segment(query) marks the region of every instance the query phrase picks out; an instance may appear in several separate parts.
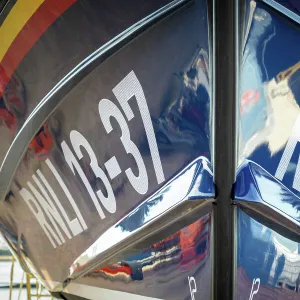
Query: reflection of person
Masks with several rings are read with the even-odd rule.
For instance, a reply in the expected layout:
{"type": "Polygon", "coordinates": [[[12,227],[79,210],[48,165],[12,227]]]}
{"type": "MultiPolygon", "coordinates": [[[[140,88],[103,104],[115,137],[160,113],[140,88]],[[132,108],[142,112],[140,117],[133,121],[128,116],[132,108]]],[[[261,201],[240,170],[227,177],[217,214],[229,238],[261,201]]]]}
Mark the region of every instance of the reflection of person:
{"type": "MultiPolygon", "coordinates": [[[[299,84],[300,77],[299,75],[300,63],[298,63],[288,69],[289,72],[282,72],[275,78],[266,83],[265,84],[264,99],[266,99],[265,106],[265,119],[250,135],[248,129],[244,128],[242,131],[242,137],[245,131],[248,135],[248,139],[244,141],[244,147],[240,154],[240,160],[251,155],[259,145],[267,143],[271,155],[273,155],[283,148],[287,142],[290,136],[296,121],[300,113],[300,109],[293,92],[293,88],[296,82],[299,84]]],[[[250,122],[249,116],[246,118],[242,117],[241,123],[245,126],[250,122]]],[[[257,112],[260,108],[255,106],[253,109],[253,113],[257,112]]],[[[253,123],[256,120],[252,120],[253,123]]]]}
{"type": "Polygon", "coordinates": [[[207,215],[166,238],[152,245],[148,248],[129,258],[119,263],[94,270],[91,274],[93,276],[101,276],[104,274],[110,278],[117,279],[116,275],[121,275],[118,280],[126,280],[130,277],[133,280],[139,281],[144,279],[145,274],[149,271],[158,270],[163,268],[167,268],[170,264],[179,263],[182,272],[182,270],[193,268],[206,258],[208,256],[209,248],[209,236],[210,216],[207,215]]]}
{"type": "Polygon", "coordinates": [[[285,257],[283,253],[278,259],[277,262],[275,269],[275,272],[273,280],[273,286],[276,286],[276,282],[277,283],[279,278],[283,271],[285,263],[285,257]]]}
{"type": "Polygon", "coordinates": [[[300,281],[300,271],[296,281],[296,293],[300,292],[299,291],[300,281]]]}
{"type": "Polygon", "coordinates": [[[272,233],[270,229],[266,228],[261,224],[254,220],[249,216],[245,213],[241,212],[239,215],[239,221],[240,227],[239,238],[240,236],[238,247],[239,251],[238,258],[238,266],[244,268],[246,272],[248,278],[253,279],[259,276],[261,285],[268,285],[269,280],[272,268],[276,257],[277,251],[276,247],[272,239],[272,233]]]}
{"type": "Polygon", "coordinates": [[[153,120],[153,122],[161,155],[165,153],[169,156],[170,151],[174,151],[174,147],[181,145],[189,145],[196,149],[201,149],[200,155],[204,155],[209,158],[209,137],[210,133],[209,126],[209,109],[210,105],[209,84],[209,75],[208,54],[202,49],[198,49],[193,58],[183,72],[176,74],[173,78],[172,85],[168,94],[168,105],[159,118],[153,120]]]}
{"type": "Polygon", "coordinates": [[[50,154],[50,149],[51,149],[53,145],[53,141],[52,137],[48,128],[48,124],[46,122],[40,129],[30,143],[29,146],[30,149],[33,149],[35,156],[40,160],[45,160],[50,154]]]}
{"type": "Polygon", "coordinates": [[[265,70],[264,59],[266,44],[272,39],[275,34],[274,26],[271,17],[267,11],[256,7],[252,20],[251,28],[245,48],[244,52],[241,79],[241,92],[240,109],[241,123],[239,163],[249,156],[261,145],[266,143],[272,156],[283,148],[287,141],[291,133],[296,120],[299,114],[300,110],[295,98],[294,90],[299,83],[295,83],[299,76],[300,62],[279,73],[275,78],[269,79],[265,70]]]}
{"type": "Polygon", "coordinates": [[[7,108],[3,98],[2,96],[0,99],[0,115],[1,125],[3,125],[7,128],[13,132],[14,132],[17,126],[17,119],[15,115],[10,112],[7,108]]]}
{"type": "Polygon", "coordinates": [[[297,82],[297,78],[300,72],[296,71],[300,69],[300,63],[298,63],[285,71],[291,71],[289,72],[281,72],[277,77],[277,81],[275,78],[268,82],[266,87],[266,91],[268,99],[270,103],[271,107],[270,123],[271,127],[268,138],[270,153],[274,154],[284,147],[292,131],[297,118],[300,112],[299,106],[296,101],[292,88],[295,83],[295,78],[297,82]]]}
{"type": "Polygon", "coordinates": [[[25,115],[25,97],[24,88],[22,83],[16,76],[12,76],[9,81],[4,70],[0,64],[0,118],[4,126],[14,133],[17,129],[19,119],[25,115]]]}

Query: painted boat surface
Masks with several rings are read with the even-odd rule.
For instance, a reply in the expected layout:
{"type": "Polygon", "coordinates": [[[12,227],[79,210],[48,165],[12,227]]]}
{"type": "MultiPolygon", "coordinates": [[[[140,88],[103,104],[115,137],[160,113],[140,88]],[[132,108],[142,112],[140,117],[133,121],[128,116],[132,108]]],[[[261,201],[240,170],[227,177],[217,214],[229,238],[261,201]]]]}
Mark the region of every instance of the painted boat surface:
{"type": "Polygon", "coordinates": [[[279,299],[300,299],[300,165],[299,161],[300,121],[300,6],[297,0],[263,0],[259,1],[215,0],[138,0],[10,0],[0,2],[0,138],[0,232],[24,270],[36,276],[54,296],[64,299],[279,299]]]}

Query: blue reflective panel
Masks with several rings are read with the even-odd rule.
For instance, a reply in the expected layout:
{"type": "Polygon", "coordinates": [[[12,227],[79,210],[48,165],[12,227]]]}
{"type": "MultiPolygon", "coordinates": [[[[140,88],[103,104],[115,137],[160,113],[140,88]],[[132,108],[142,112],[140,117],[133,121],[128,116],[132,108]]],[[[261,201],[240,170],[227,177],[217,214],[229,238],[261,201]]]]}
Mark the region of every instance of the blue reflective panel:
{"type": "Polygon", "coordinates": [[[300,198],[296,195],[279,181],[256,163],[249,161],[245,161],[243,165],[238,169],[235,187],[235,199],[238,200],[248,201],[261,203],[277,209],[282,213],[294,219],[295,221],[300,222],[300,198]]]}
{"type": "Polygon", "coordinates": [[[287,238],[268,227],[262,224],[251,217],[240,209],[238,209],[238,242],[237,283],[237,299],[251,299],[255,300],[262,299],[287,299],[294,300],[299,299],[300,283],[300,243],[287,238]]]}
{"type": "Polygon", "coordinates": [[[291,23],[289,19],[279,14],[268,5],[257,2],[252,8],[252,13],[249,17],[244,50],[241,77],[240,116],[238,157],[240,166],[245,160],[254,162],[280,181],[297,196],[300,196],[300,173],[297,169],[299,154],[299,145],[300,119],[299,115],[300,111],[300,49],[299,36],[299,25],[291,23]]]}

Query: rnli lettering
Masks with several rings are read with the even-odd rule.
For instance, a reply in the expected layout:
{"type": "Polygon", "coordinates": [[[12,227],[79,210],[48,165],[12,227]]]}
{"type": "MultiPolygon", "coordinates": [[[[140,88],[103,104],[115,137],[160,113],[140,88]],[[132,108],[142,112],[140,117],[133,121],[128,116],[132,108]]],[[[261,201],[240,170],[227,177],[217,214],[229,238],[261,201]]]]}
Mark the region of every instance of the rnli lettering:
{"type": "Polygon", "coordinates": [[[61,229],[67,238],[71,239],[72,237],[69,230],[70,229],[73,236],[75,236],[87,228],[87,227],[77,206],[74,200],[57,171],[49,159],[47,159],[46,163],[59,183],[66,195],[77,217],[72,220],[71,221],[68,215],[51,186],[40,170],[36,170],[36,174],[32,175],[35,186],[29,180],[27,183],[29,190],[24,188],[20,189],[20,194],[35,216],[53,246],[56,247],[54,239],[59,246],[66,241],[61,231],[61,229]],[[49,222],[45,218],[46,215],[49,222]]]}
{"type": "MultiPolygon", "coordinates": [[[[70,221],[65,212],[60,204],[57,205],[62,208],[60,209],[65,217],[65,218],[71,229],[74,236],[78,234],[84,230],[88,228],[72,196],[64,182],[55,168],[49,159],[48,160],[47,158],[46,163],[56,179],[60,185],[66,196],[74,211],[77,216],[74,220],[70,221]]],[[[54,200],[55,198],[58,204],[59,202],[57,198],[49,184],[48,183],[49,189],[49,190],[53,196],[54,200]]],[[[45,184],[47,187],[47,183],[45,180],[45,184]]]]}
{"type": "Polygon", "coordinates": [[[64,155],[66,161],[75,176],[75,168],[78,173],[88,192],[95,206],[97,211],[102,219],[105,218],[104,212],[103,211],[99,203],[90,183],[89,183],[88,179],[85,174],[79,163],[69,147],[64,140],[61,144],[64,155]]]}
{"type": "MultiPolygon", "coordinates": [[[[133,157],[138,168],[138,175],[134,174],[131,168],[127,168],[124,172],[135,191],[140,194],[147,194],[149,183],[147,170],[142,156],[137,146],[131,139],[130,130],[127,122],[134,118],[134,114],[130,104],[131,99],[135,98],[140,112],[150,150],[152,161],[158,184],[162,183],[165,179],[154,131],[148,106],[141,84],[132,70],[112,91],[119,103],[123,112],[111,100],[105,99],[100,100],[98,107],[100,119],[107,134],[111,134],[114,129],[111,122],[111,118],[115,120],[122,131],[120,139],[125,151],[133,157]]],[[[48,158],[45,162],[63,191],[68,201],[76,214],[76,218],[71,221],[69,217],[53,189],[40,170],[39,170],[32,176],[34,184],[27,182],[28,188],[21,188],[20,194],[34,215],[44,231],[53,247],[65,243],[65,236],[70,239],[88,228],[73,197],[63,180],[49,159],[48,158]]],[[[83,134],[73,129],[70,133],[70,139],[71,149],[66,141],[62,141],[61,146],[65,160],[74,175],[78,174],[90,197],[101,219],[106,217],[107,212],[111,214],[115,213],[117,209],[116,199],[110,181],[117,177],[122,171],[116,156],[112,157],[101,166],[100,166],[96,155],[90,144],[83,134]],[[105,189],[105,193],[101,189],[94,191],[84,171],[81,167],[79,162],[83,157],[83,155],[87,155],[90,162],[90,167],[96,178],[101,180],[105,189]]]]}
{"type": "Polygon", "coordinates": [[[55,232],[47,221],[46,221],[44,213],[42,210],[41,206],[40,206],[35,198],[27,189],[23,188],[20,190],[20,194],[36,218],[54,248],[56,247],[56,245],[53,239],[54,238],[57,244],[61,246],[61,241],[55,232]]]}

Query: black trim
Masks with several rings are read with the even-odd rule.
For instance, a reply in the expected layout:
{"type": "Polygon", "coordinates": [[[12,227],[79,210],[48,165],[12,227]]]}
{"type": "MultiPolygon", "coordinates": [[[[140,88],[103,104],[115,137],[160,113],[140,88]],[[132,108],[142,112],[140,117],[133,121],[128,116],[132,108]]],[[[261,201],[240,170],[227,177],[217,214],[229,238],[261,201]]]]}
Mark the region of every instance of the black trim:
{"type": "Polygon", "coordinates": [[[13,7],[17,1],[18,0],[0,0],[0,26],[2,25],[5,19],[8,15],[13,7]]]}
{"type": "Polygon", "coordinates": [[[214,59],[213,66],[214,68],[213,75],[214,115],[215,122],[214,127],[215,146],[214,153],[214,180],[217,187],[217,204],[215,205],[214,216],[215,223],[214,228],[215,244],[214,249],[214,299],[234,299],[234,279],[234,261],[235,257],[234,244],[234,212],[232,204],[232,186],[235,181],[236,163],[236,145],[237,141],[236,128],[236,108],[238,101],[238,95],[239,63],[241,55],[241,49],[240,45],[243,28],[243,22],[239,25],[240,15],[240,7],[244,9],[244,1],[236,0],[214,0],[213,21],[213,53],[214,59]]]}
{"type": "Polygon", "coordinates": [[[87,300],[87,298],[83,298],[79,296],[73,295],[66,293],[62,293],[58,295],[61,296],[57,299],[73,300],[87,300]]]}
{"type": "Polygon", "coordinates": [[[262,224],[274,230],[283,236],[295,242],[300,243],[300,228],[298,224],[292,219],[287,218],[287,216],[279,210],[277,211],[272,207],[268,205],[261,203],[256,202],[240,201],[235,200],[236,205],[248,214],[248,215],[262,224]]]}

